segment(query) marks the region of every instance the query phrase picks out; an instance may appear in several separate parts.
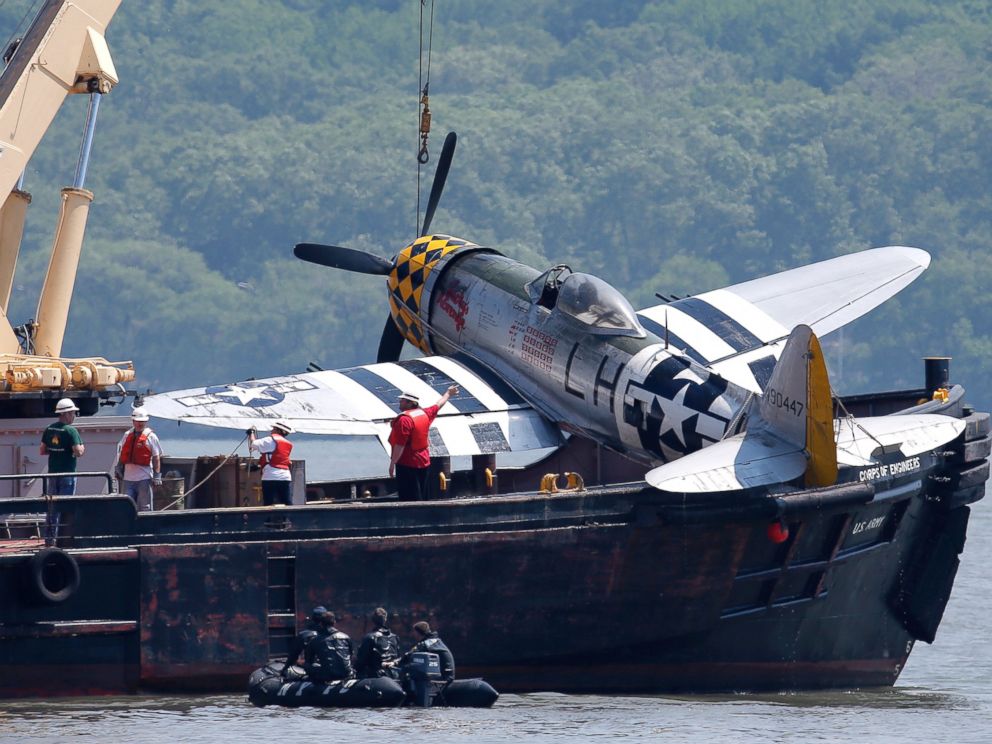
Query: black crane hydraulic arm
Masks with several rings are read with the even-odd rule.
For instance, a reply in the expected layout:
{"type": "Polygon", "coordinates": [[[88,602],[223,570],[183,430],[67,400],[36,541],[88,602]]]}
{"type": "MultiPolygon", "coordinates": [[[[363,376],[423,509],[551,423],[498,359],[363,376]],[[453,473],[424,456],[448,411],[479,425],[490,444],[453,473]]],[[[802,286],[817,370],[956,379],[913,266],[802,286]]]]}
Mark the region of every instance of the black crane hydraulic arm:
{"type": "Polygon", "coordinates": [[[60,355],[90,205],[94,194],[83,188],[100,100],[119,82],[104,33],[122,0],[46,0],[23,36],[10,44],[3,55],[6,65],[0,78],[0,212],[0,393],[39,390],[99,390],[135,379],[131,362],[109,362],[102,358],[64,359],[60,355]],[[73,185],[62,189],[60,210],[49,264],[35,318],[15,329],[6,317],[30,194],[23,190],[23,175],[28,162],[67,96],[86,93],[90,99],[73,185]]]}

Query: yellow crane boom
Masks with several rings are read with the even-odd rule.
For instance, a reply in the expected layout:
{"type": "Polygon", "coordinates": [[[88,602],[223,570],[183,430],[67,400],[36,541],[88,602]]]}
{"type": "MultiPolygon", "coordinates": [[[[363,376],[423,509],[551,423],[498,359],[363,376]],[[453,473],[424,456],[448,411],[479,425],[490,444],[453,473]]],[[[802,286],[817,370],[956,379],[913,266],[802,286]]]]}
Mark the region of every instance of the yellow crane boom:
{"type": "Polygon", "coordinates": [[[103,34],[122,0],[46,0],[24,36],[11,44],[4,54],[5,68],[0,76],[0,199],[0,319],[0,390],[23,391],[46,389],[95,389],[132,380],[135,374],[130,363],[110,363],[101,358],[59,359],[92,193],[82,187],[99,97],[109,92],[119,79],[103,34]],[[62,189],[62,203],[49,266],[34,322],[28,324],[23,346],[6,316],[29,195],[18,187],[28,162],[67,96],[78,93],[90,94],[90,109],[74,186],[62,189]]]}

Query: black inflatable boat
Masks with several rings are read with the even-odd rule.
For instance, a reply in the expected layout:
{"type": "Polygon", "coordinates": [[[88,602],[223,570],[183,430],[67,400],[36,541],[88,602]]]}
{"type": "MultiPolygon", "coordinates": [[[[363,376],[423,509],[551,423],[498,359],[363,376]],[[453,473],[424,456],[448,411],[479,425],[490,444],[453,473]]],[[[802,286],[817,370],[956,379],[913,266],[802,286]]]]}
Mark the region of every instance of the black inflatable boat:
{"type": "Polygon", "coordinates": [[[248,698],[254,706],[278,705],[289,707],[313,706],[320,707],[397,707],[405,704],[426,707],[491,707],[499,696],[497,691],[482,679],[468,679],[445,682],[438,680],[428,680],[425,684],[411,685],[409,680],[399,681],[389,677],[344,680],[327,683],[315,683],[298,674],[290,674],[288,680],[282,677],[282,663],[264,666],[252,673],[249,679],[248,698]]]}

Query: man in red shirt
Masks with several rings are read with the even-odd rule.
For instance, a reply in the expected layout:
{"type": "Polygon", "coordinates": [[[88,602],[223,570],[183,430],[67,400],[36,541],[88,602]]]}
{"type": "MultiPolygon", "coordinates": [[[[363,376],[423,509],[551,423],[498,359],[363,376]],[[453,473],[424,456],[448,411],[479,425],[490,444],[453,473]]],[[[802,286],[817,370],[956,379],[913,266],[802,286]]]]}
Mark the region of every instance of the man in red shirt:
{"type": "Polygon", "coordinates": [[[392,447],[389,469],[389,477],[396,477],[399,500],[404,501],[427,500],[429,493],[430,452],[428,431],[440,408],[446,404],[452,395],[456,395],[460,391],[455,384],[448,388],[435,405],[420,409],[418,396],[404,392],[399,399],[400,414],[393,420],[389,442],[392,447]]]}

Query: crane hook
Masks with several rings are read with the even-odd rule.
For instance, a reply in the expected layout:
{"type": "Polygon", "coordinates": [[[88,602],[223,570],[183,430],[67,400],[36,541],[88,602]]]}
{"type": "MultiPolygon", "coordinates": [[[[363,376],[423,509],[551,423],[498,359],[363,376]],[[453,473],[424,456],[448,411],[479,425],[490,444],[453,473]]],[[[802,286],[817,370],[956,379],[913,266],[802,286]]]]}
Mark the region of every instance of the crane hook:
{"type": "Polygon", "coordinates": [[[428,85],[424,85],[423,94],[421,100],[422,110],[420,127],[421,147],[418,156],[418,162],[425,165],[429,160],[429,155],[427,143],[431,125],[431,112],[429,106],[428,85]]]}

